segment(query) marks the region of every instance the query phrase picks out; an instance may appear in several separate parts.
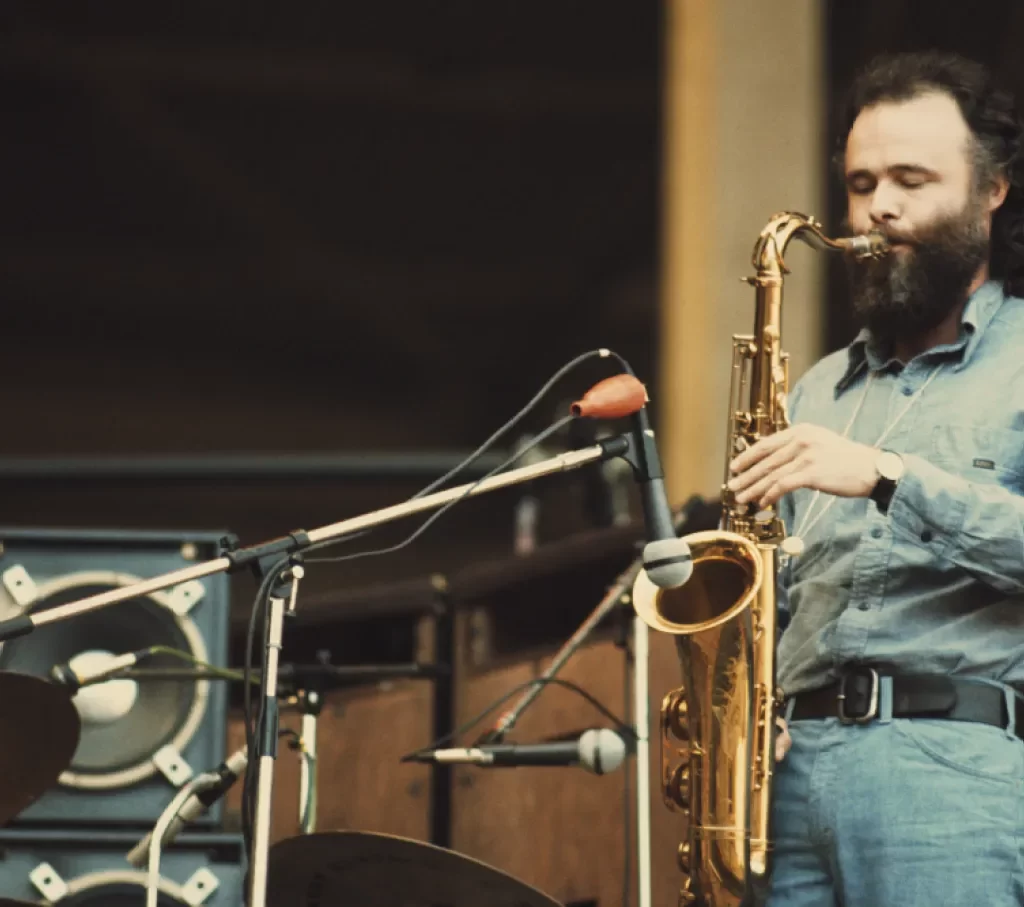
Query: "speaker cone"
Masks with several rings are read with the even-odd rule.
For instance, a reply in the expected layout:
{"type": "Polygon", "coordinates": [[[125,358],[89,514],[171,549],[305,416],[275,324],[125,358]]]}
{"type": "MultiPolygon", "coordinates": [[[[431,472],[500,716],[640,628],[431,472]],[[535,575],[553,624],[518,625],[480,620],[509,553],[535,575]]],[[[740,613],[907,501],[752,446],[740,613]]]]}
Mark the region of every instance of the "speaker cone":
{"type": "MultiPolygon", "coordinates": [[[[74,697],[82,720],[81,739],[69,769],[59,778],[63,786],[91,789],[120,788],[146,779],[158,770],[151,757],[166,744],[181,752],[201,725],[209,693],[207,681],[161,679],[140,681],[119,679],[84,687],[74,697]]],[[[159,592],[36,628],[31,634],[0,647],[0,668],[48,677],[55,665],[99,665],[107,658],[159,645],[186,652],[199,661],[209,660],[200,632],[188,615],[172,607],[170,595],[159,592]]],[[[100,571],[68,574],[39,584],[37,599],[29,610],[34,613],[140,581],[136,576],[100,571]]],[[[144,660],[145,668],[185,667],[181,659],[160,654],[144,660]]]]}

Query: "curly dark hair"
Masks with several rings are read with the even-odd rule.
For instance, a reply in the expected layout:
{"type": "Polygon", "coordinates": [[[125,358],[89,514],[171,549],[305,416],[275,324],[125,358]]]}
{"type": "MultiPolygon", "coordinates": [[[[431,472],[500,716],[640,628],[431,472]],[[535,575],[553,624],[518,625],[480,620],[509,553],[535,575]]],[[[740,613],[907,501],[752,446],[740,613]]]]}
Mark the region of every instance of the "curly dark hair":
{"type": "Polygon", "coordinates": [[[837,161],[841,162],[847,138],[855,120],[862,110],[882,102],[903,102],[933,91],[944,92],[954,98],[973,136],[973,155],[977,187],[987,187],[998,174],[1007,178],[1009,190],[1003,205],[994,213],[991,242],[990,273],[993,278],[1002,280],[1005,293],[1018,297],[1024,296],[1024,161],[1022,157],[1022,124],[1013,96],[983,64],[952,53],[928,51],[880,56],[872,60],[858,73],[849,90],[840,134],[837,141],[837,161]]]}

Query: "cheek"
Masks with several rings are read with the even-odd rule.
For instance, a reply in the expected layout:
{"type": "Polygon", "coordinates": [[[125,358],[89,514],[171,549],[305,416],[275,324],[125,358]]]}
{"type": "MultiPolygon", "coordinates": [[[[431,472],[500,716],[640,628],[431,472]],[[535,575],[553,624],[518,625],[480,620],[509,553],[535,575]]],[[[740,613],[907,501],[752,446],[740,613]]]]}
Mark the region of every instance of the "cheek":
{"type": "Polygon", "coordinates": [[[873,225],[870,215],[871,205],[870,196],[852,195],[847,195],[847,219],[850,230],[856,234],[868,232],[873,225]]]}
{"type": "Polygon", "coordinates": [[[931,184],[914,193],[906,193],[903,210],[906,218],[916,225],[924,226],[940,220],[952,217],[963,211],[969,200],[967,193],[957,190],[945,185],[931,184]]]}

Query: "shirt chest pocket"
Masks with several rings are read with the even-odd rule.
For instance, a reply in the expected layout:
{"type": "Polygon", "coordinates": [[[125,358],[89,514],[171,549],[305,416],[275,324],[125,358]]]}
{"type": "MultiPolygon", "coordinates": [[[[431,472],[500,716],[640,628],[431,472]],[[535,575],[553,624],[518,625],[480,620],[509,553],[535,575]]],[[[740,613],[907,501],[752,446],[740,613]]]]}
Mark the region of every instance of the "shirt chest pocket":
{"type": "Polygon", "coordinates": [[[1013,488],[1024,488],[1024,431],[980,423],[976,424],[952,424],[936,426],[932,436],[930,459],[937,466],[977,484],[997,484],[1013,488]]]}

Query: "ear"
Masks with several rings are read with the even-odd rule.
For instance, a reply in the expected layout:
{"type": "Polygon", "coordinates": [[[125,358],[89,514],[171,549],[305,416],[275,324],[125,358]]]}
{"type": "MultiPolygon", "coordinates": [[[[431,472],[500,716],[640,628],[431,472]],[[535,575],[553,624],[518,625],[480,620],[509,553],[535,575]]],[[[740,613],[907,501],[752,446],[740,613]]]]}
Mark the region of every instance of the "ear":
{"type": "Polygon", "coordinates": [[[987,204],[988,212],[991,214],[1001,207],[1007,196],[1009,189],[1009,182],[1004,174],[998,174],[992,181],[989,186],[987,200],[987,204]]]}

